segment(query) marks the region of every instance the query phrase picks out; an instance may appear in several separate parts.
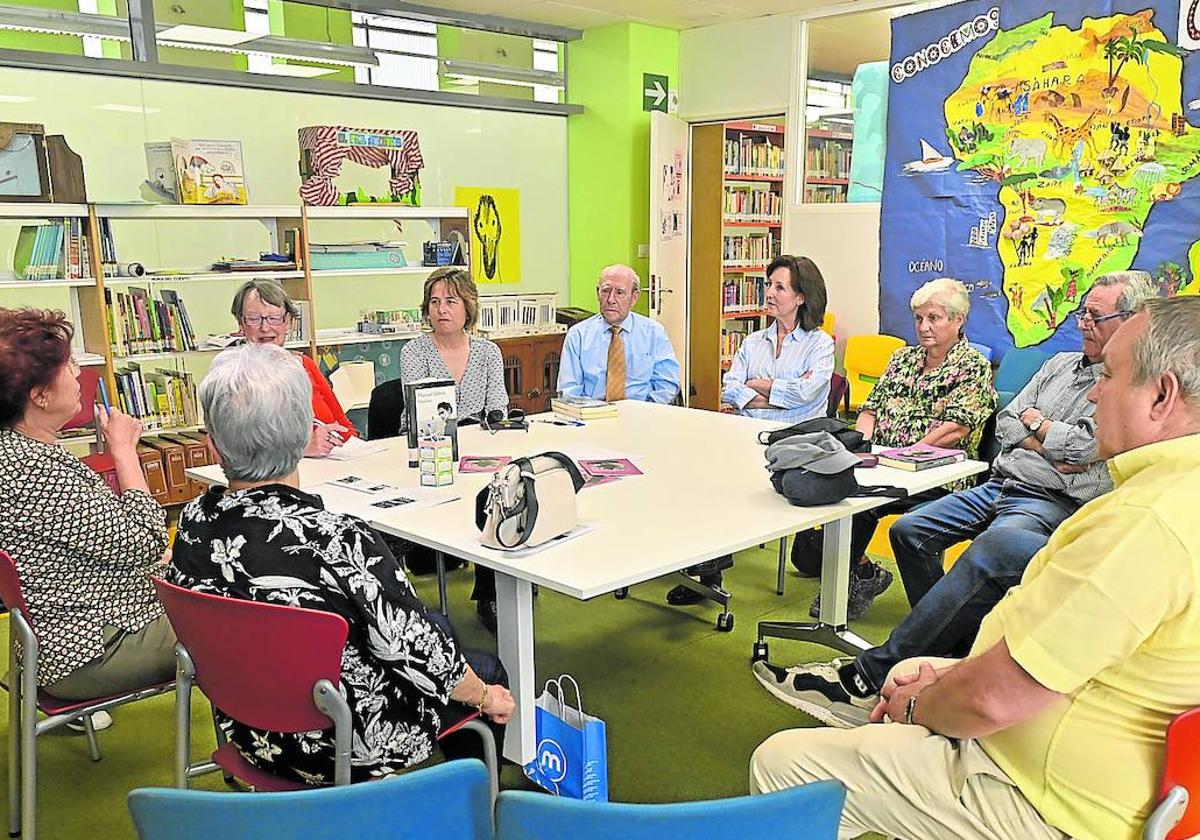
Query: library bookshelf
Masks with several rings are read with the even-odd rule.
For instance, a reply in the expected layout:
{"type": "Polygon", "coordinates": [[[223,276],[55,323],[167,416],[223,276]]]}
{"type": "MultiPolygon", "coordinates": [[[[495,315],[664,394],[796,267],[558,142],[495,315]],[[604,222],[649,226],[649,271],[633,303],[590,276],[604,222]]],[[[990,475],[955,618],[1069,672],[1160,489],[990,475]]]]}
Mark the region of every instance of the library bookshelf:
{"type": "Polygon", "coordinates": [[[850,179],[850,167],[853,136],[852,132],[826,128],[819,123],[814,127],[809,127],[805,134],[806,140],[804,203],[843,203],[847,201],[850,179]]]}
{"type": "Polygon", "coordinates": [[[768,323],[765,308],[765,267],[780,253],[784,198],[784,124],[780,118],[696,125],[692,131],[692,191],[690,257],[690,372],[694,394],[689,404],[713,410],[720,408],[721,380],[744,337],[768,323]]]}
{"type": "MultiPolygon", "coordinates": [[[[249,279],[276,279],[303,310],[301,332],[285,345],[316,359],[319,346],[369,342],[395,338],[361,334],[354,323],[327,324],[320,307],[321,297],[342,306],[358,305],[365,309],[394,307],[398,287],[386,281],[402,281],[407,287],[436,269],[420,265],[420,243],[404,248],[409,266],[383,269],[313,270],[310,255],[311,229],[317,223],[330,241],[338,241],[338,227],[361,239],[365,234],[379,240],[394,237],[397,224],[412,220],[428,226],[431,238],[446,239],[456,229],[468,243],[468,209],[456,207],[249,205],[165,205],[134,203],[58,204],[0,203],[0,223],[79,223],[83,235],[77,243],[87,251],[88,276],[32,280],[0,280],[0,306],[31,305],[64,309],[75,325],[75,355],[81,366],[98,368],[111,402],[119,401],[118,378],[156,365],[190,381],[193,389],[219,348],[202,346],[205,335],[229,333],[234,327],[228,308],[236,288],[249,279]],[[134,277],[118,276],[116,252],[124,235],[140,241],[167,240],[180,236],[203,249],[218,225],[223,235],[211,237],[213,243],[233,243],[239,250],[283,253],[289,242],[295,257],[295,268],[250,271],[174,270],[134,277]],[[164,289],[188,303],[190,342],[171,341],[164,334],[156,346],[135,348],[117,338],[112,302],[131,291],[161,307],[164,289]],[[340,283],[359,282],[357,278],[371,278],[372,300],[337,301],[340,283]],[[137,222],[155,226],[153,230],[137,234],[137,222]],[[171,237],[161,234],[169,226],[171,237]]],[[[161,411],[150,410],[142,417],[149,435],[194,431],[203,426],[197,405],[191,405],[186,422],[166,422],[161,411]]],[[[64,445],[94,446],[96,435],[80,433],[62,437],[64,445]]],[[[225,257],[214,250],[203,258],[211,263],[225,257]]],[[[71,273],[66,258],[57,274],[71,273]]],[[[181,310],[171,309],[171,324],[181,310]]]]}

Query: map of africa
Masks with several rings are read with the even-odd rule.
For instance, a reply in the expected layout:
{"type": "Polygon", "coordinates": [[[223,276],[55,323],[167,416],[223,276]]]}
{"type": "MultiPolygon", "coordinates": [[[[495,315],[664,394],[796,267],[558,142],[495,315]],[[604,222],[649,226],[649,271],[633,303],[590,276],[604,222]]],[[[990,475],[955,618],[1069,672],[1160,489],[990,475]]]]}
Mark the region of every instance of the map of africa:
{"type": "Polygon", "coordinates": [[[1150,271],[1165,295],[1196,294],[1200,287],[1200,230],[1195,189],[1200,186],[1200,130],[1188,121],[1200,102],[1185,95],[1187,51],[1174,44],[1177,6],[1160,3],[1130,14],[1088,16],[1088,4],[1068,3],[1048,14],[1031,2],[995,6],[973,2],[898,19],[894,31],[881,252],[881,327],[908,320],[906,294],[934,275],[963,279],[972,293],[971,338],[996,346],[1078,348],[1070,313],[1077,312],[1095,276],[1136,267],[1150,271]],[[913,235],[922,224],[928,229],[936,215],[943,237],[913,235]],[[1151,249],[1142,247],[1156,231],[1160,234],[1151,249]],[[911,101],[904,115],[895,110],[911,101]]]}

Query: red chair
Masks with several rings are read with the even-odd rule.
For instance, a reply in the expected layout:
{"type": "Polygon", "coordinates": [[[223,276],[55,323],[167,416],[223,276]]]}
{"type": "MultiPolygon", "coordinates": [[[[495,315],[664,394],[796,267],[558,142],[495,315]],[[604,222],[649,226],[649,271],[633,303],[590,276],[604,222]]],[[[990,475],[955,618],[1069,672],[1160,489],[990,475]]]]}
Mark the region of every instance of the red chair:
{"type": "Polygon", "coordinates": [[[1166,755],[1159,803],[1145,823],[1142,840],[1181,840],[1200,834],[1200,807],[1188,807],[1191,794],[1200,794],[1200,707],[1179,715],[1169,726],[1166,738],[1166,755]]]}
{"type": "MultiPolygon", "coordinates": [[[[335,785],[350,784],[351,710],[337,688],[340,679],[341,659],[349,629],[345,618],[333,613],[238,599],[193,591],[156,578],[153,582],[178,639],[175,776],[177,788],[187,788],[190,778],[220,769],[262,791],[304,790],[311,786],[280,778],[253,765],[218,733],[218,746],[207,763],[190,764],[190,695],[193,682],[218,710],[251,728],[288,733],[328,729],[333,722],[335,749],[335,785]]],[[[472,715],[439,735],[444,736],[460,729],[472,729],[481,736],[494,799],[499,785],[495,745],[490,729],[472,715]]]]}
{"type": "Polygon", "coordinates": [[[37,770],[36,737],[68,723],[82,719],[92,760],[97,762],[101,757],[91,717],[94,713],[171,691],[175,682],[155,684],[131,692],[85,700],[65,700],[57,698],[38,688],[37,681],[39,642],[15,563],[7,553],[0,551],[0,598],[10,614],[9,654],[8,789],[9,835],[21,835],[27,840],[34,840],[36,832],[37,770]],[[38,721],[38,711],[46,716],[38,721]]]}

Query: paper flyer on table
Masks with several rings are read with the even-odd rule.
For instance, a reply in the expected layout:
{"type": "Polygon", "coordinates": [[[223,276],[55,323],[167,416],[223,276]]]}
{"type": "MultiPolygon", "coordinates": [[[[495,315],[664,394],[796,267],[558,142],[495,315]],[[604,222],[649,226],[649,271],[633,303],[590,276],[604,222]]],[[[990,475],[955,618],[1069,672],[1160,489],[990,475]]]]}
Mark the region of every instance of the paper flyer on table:
{"type": "Polygon", "coordinates": [[[342,444],[334,448],[326,457],[331,460],[342,461],[349,461],[369,455],[381,453],[387,451],[387,446],[381,442],[368,442],[356,437],[350,437],[342,444]]]}
{"type": "Polygon", "coordinates": [[[399,510],[410,511],[431,507],[462,498],[453,487],[397,487],[378,482],[368,482],[373,486],[388,488],[374,493],[348,487],[335,481],[315,485],[307,489],[323,498],[327,509],[357,517],[369,521],[399,510]]]}
{"type": "MultiPolygon", "coordinates": [[[[506,550],[500,552],[507,557],[520,559],[536,555],[544,551],[583,536],[596,530],[597,526],[594,522],[578,522],[576,526],[563,534],[537,546],[527,548],[506,550]]],[[[477,534],[474,539],[474,543],[482,546],[481,539],[477,534]]]]}

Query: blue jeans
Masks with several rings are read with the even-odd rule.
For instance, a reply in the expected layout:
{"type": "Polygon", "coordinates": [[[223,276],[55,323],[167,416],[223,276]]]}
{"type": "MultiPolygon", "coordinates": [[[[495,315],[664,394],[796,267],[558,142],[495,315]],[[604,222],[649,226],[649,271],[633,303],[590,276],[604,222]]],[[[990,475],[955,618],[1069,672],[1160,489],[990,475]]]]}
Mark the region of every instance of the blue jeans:
{"type": "Polygon", "coordinates": [[[893,525],[889,535],[912,611],[893,631],[884,645],[866,651],[856,659],[856,669],[875,690],[880,689],[892,665],[915,655],[963,656],[968,651],[983,618],[1013,585],[1018,583],[1030,559],[1047,542],[1055,527],[1078,509],[1075,501],[1017,482],[994,479],[983,485],[936,500],[905,516],[893,525]],[[948,573],[943,572],[941,552],[965,538],[974,540],[948,573]]]}

